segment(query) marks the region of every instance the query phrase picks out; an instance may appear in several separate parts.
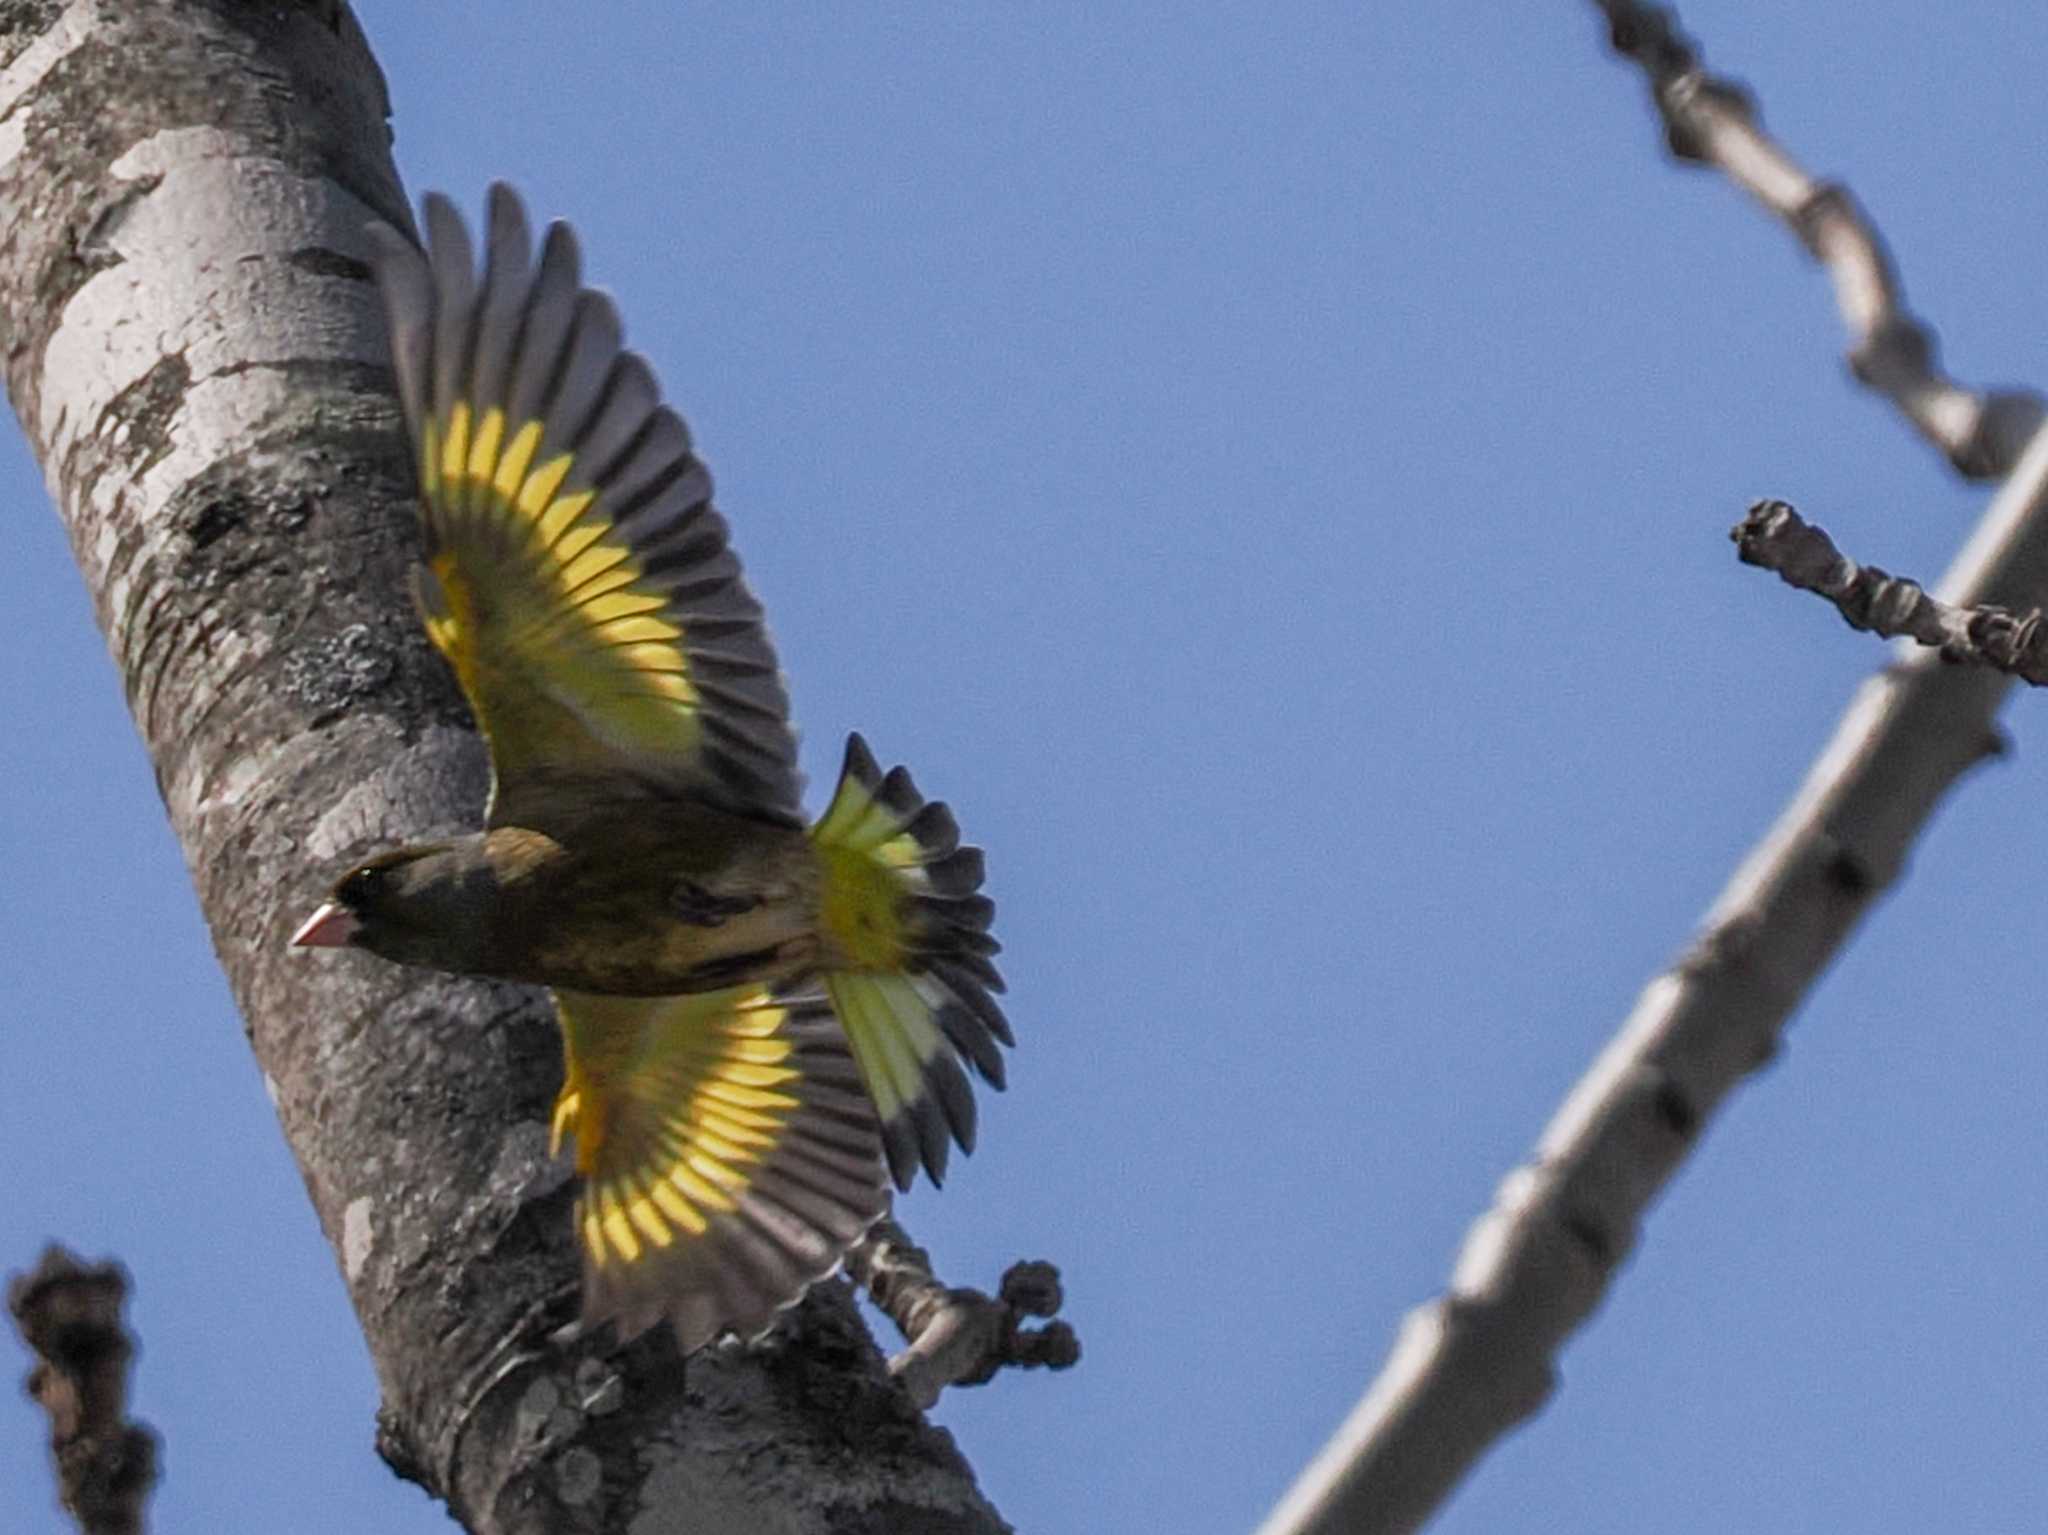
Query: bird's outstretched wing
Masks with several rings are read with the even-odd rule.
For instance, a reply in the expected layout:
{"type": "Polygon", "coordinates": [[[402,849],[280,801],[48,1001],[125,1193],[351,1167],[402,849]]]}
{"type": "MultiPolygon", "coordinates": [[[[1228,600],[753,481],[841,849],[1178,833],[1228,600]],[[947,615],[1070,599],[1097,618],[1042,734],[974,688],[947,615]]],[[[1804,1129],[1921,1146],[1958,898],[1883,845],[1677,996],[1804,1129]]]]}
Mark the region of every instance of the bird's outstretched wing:
{"type": "Polygon", "coordinates": [[[613,1322],[626,1338],[667,1317],[686,1353],[727,1332],[753,1337],[839,1263],[845,1252],[889,1206],[877,1123],[842,1033],[822,995],[775,997],[757,986],[675,997],[638,998],[556,993],[569,1059],[555,1118],[555,1142],[573,1132],[583,1185],[576,1209],[576,1233],[584,1259],[584,1320],[613,1322]]]}
{"type": "Polygon", "coordinates": [[[682,420],[662,403],[649,365],[621,345],[621,324],[608,296],[581,286],[576,240],[565,224],[550,225],[536,259],[518,196],[501,184],[491,188],[481,275],[461,216],[438,194],[424,200],[425,253],[385,225],[371,230],[404,409],[418,453],[426,561],[418,586],[427,631],[452,666],[489,741],[494,769],[492,824],[548,824],[550,798],[598,778],[618,793],[640,784],[795,823],[801,788],[777,660],[682,420]]]}

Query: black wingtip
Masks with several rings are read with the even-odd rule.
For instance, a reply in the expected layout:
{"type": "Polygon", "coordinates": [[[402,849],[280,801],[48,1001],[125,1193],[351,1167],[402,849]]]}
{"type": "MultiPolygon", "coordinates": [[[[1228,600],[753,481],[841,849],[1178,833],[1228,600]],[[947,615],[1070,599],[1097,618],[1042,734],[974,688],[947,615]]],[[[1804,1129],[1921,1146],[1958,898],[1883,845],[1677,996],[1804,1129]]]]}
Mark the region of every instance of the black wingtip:
{"type": "Polygon", "coordinates": [[[924,802],[907,767],[898,764],[886,774],[875,792],[877,799],[903,820],[915,815],[924,802]]]}
{"type": "Polygon", "coordinates": [[[947,896],[968,896],[976,893],[985,881],[985,855],[980,847],[968,845],[957,847],[953,852],[924,864],[925,872],[935,890],[947,896]]]}
{"type": "Polygon", "coordinates": [[[504,181],[493,181],[488,192],[485,224],[487,257],[494,264],[507,264],[522,269],[527,265],[531,246],[530,228],[524,204],[514,189],[504,181]]]}
{"type": "Polygon", "coordinates": [[[958,849],[960,832],[957,821],[944,801],[933,801],[924,805],[907,825],[906,829],[929,859],[941,859],[958,849]]]}
{"type": "Polygon", "coordinates": [[[927,1099],[912,1105],[909,1114],[916,1126],[924,1168],[934,1187],[942,1187],[947,1170],[952,1142],[949,1123],[943,1105],[927,1099]]]}
{"type": "Polygon", "coordinates": [[[948,1129],[964,1155],[972,1155],[976,1144],[977,1112],[972,1090],[965,1072],[954,1055],[942,1050],[928,1068],[928,1080],[948,1129]]]}
{"type": "Polygon", "coordinates": [[[921,1162],[921,1148],[917,1128],[908,1112],[900,1112],[883,1123],[881,1129],[884,1152],[892,1180],[899,1191],[907,1193],[912,1187],[921,1162]]]}
{"type": "Polygon", "coordinates": [[[539,267],[572,290],[581,288],[581,255],[579,243],[572,227],[563,220],[555,220],[548,224],[543,237],[539,267]]]}
{"type": "Polygon", "coordinates": [[[842,770],[842,779],[850,777],[870,789],[882,779],[879,766],[862,735],[858,731],[849,733],[842,770]]]}
{"type": "Polygon", "coordinates": [[[421,199],[422,223],[427,232],[429,247],[439,257],[446,251],[445,259],[450,267],[473,267],[474,257],[466,226],[452,199],[438,191],[430,191],[421,199]]]}
{"type": "Polygon", "coordinates": [[[493,179],[489,184],[486,197],[487,216],[494,221],[500,218],[517,218],[522,224],[527,220],[524,204],[516,189],[507,180],[493,179]]]}
{"type": "Polygon", "coordinates": [[[953,985],[954,997],[939,1008],[936,1017],[941,1029],[956,1050],[972,1064],[978,1074],[993,1088],[999,1091],[1006,1087],[1005,1062],[995,1040],[1009,1033],[1006,1022],[1000,1032],[987,1024],[988,1015],[1001,1021],[1001,1013],[984,993],[972,992],[974,1006],[960,1000],[961,987],[953,985]]]}

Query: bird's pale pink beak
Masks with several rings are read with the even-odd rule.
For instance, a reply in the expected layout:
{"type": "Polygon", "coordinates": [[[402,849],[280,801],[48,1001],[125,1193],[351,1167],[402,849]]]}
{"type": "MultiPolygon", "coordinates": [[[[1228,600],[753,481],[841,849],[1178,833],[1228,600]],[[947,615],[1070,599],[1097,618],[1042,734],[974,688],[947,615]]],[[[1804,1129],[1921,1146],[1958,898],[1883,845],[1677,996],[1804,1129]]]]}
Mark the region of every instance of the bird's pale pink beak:
{"type": "Polygon", "coordinates": [[[330,901],[320,906],[291,937],[290,945],[296,947],[324,947],[335,948],[346,946],[360,925],[353,913],[337,903],[330,901]]]}

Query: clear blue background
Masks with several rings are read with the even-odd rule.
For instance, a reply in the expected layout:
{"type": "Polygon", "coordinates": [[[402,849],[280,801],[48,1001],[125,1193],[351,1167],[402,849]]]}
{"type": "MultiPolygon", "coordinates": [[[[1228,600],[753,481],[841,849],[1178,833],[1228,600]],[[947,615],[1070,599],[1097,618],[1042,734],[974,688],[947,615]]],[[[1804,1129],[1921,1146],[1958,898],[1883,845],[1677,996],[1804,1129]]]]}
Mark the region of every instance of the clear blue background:
{"type": "MultiPolygon", "coordinates": [[[[1246,1531],[1377,1371],[1400,1315],[1438,1289],[1468,1224],[1788,795],[1881,647],[1735,559],[1724,531],[1756,495],[1787,496],[1863,558],[1932,578],[1985,502],[1846,376],[1831,292],[1791,239],[1718,178],[1667,163],[1637,75],[1607,54],[1592,5],[786,6],[365,1],[409,186],[450,188],[474,211],[493,175],[580,226],[592,266],[696,428],[782,648],[816,785],[854,726],[947,798],[990,853],[1021,1045],[976,1159],[904,1213],[954,1281],[988,1284],[1019,1255],[1062,1264],[1084,1364],[949,1395],[939,1410],[1005,1515],[1026,1531],[1246,1531]]],[[[1798,1018],[1779,1063],[1726,1106],[1564,1369],[1554,1405],[1481,1464],[1438,1528],[1664,1532],[2038,1528],[2048,1501],[2044,1049],[2042,700],[2011,710],[2018,754],[1969,778],[1888,900],[1798,1018]]],[[[374,1459],[369,1362],[231,1008],[79,582],[33,466],[7,441],[0,603],[18,638],[0,652],[0,956],[10,1083],[0,1103],[0,1267],[25,1267],[49,1236],[132,1267],[140,1412],[166,1436],[158,1531],[435,1532],[443,1515],[374,1459]]],[[[1683,18],[1812,170],[1845,177],[1875,214],[1963,378],[2044,382],[2048,9],[1690,0],[1683,18]]],[[[0,1528],[54,1533],[38,1416],[9,1389],[0,1394],[0,1528]]]]}

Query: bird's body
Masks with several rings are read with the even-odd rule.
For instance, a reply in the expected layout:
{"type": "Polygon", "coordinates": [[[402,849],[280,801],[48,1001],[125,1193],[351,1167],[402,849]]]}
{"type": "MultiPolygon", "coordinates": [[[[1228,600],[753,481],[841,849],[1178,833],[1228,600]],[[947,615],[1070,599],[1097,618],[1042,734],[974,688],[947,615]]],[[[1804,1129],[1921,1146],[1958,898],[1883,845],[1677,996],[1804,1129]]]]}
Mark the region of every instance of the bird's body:
{"type": "Polygon", "coordinates": [[[349,872],[293,939],[303,946],[362,948],[396,962],[553,988],[566,1055],[553,1136],[576,1139],[585,1317],[633,1333],[667,1316],[686,1350],[727,1332],[759,1333],[888,1208],[887,1175],[906,1189],[919,1165],[939,1179],[951,1144],[972,1149],[976,1111],[962,1062],[999,1087],[1007,1043],[979,850],[963,846],[945,805],[925,802],[901,767],[884,774],[856,735],[827,810],[807,825],[777,661],[682,421],[662,403],[647,364],[625,349],[610,300],[581,286],[574,237],[554,224],[535,257],[517,197],[493,187],[481,275],[463,222],[443,198],[426,200],[427,251],[381,225],[373,231],[402,401],[419,456],[424,549],[416,589],[425,631],[450,664],[490,745],[494,786],[485,826],[474,835],[382,852],[349,872]]]}
{"type": "Polygon", "coordinates": [[[818,971],[832,949],[819,921],[820,862],[803,831],[684,801],[634,801],[622,808],[600,804],[586,817],[548,831],[512,825],[400,852],[364,866],[371,879],[385,881],[394,918],[404,911],[408,885],[418,884],[416,924],[394,920],[384,957],[430,968],[608,995],[655,996],[711,991],[752,980],[774,988],[818,971]],[[441,896],[452,889],[460,898],[444,914],[441,896]]]}

